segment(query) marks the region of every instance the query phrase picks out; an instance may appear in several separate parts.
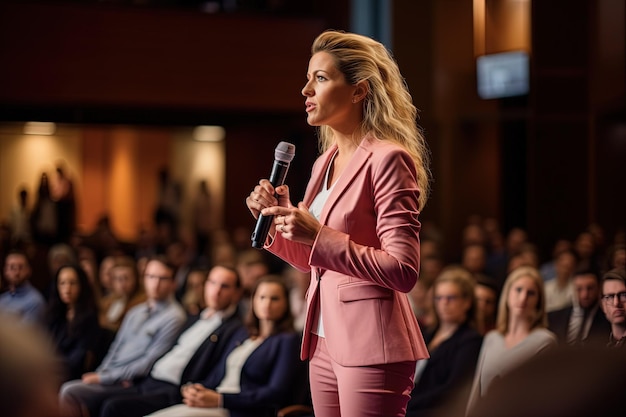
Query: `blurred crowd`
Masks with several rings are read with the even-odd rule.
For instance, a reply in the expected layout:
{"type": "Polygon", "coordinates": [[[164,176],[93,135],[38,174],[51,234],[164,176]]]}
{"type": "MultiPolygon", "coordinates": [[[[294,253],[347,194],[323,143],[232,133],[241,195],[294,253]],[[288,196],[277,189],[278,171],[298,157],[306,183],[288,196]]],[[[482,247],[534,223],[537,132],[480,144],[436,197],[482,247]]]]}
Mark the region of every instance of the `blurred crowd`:
{"type": "MultiPolygon", "coordinates": [[[[74,415],[78,416],[145,415],[173,406],[171,413],[181,413],[180,407],[229,410],[232,416],[272,415],[294,401],[307,403],[306,370],[298,364],[298,337],[303,325],[304,299],[310,277],[265,252],[250,248],[250,230],[223,230],[211,226],[210,196],[205,180],[199,184],[191,234],[181,229],[180,188],[164,169],[159,176],[160,194],[154,205],[153,225],[144,229],[136,241],[127,243],[116,238],[105,215],[89,234],[77,231],[74,186],[64,166],[58,166],[52,178],[43,173],[32,209],[26,189],[18,190],[16,203],[0,230],[1,285],[0,290],[0,330],[12,336],[0,336],[0,384],[7,399],[0,402],[0,414],[16,416],[74,415]],[[276,311],[262,307],[257,291],[270,293],[281,302],[276,311]],[[44,394],[36,405],[28,401],[29,377],[44,394]],[[225,361],[232,354],[243,355],[242,368],[233,371],[225,361]],[[255,370],[251,381],[245,378],[247,366],[255,370]],[[261,360],[254,352],[264,346],[267,350],[261,360]],[[51,404],[40,409],[44,398],[51,404]],[[229,379],[239,371],[242,378],[229,379]],[[242,353],[243,344],[252,350],[242,353]]],[[[418,363],[407,416],[466,415],[489,415],[510,392],[493,393],[508,387],[514,391],[531,377],[519,367],[560,352],[548,364],[577,370],[589,358],[610,358],[611,352],[626,345],[626,277],[626,250],[624,230],[606,231],[594,224],[572,234],[573,240],[550,235],[554,243],[552,254],[544,260],[526,231],[518,227],[504,232],[496,219],[472,216],[459,238],[463,249],[454,260],[444,259],[445,243],[436,227],[429,224],[422,228],[420,280],[408,295],[432,357],[418,363]]],[[[580,394],[580,411],[588,405],[580,394]]]]}

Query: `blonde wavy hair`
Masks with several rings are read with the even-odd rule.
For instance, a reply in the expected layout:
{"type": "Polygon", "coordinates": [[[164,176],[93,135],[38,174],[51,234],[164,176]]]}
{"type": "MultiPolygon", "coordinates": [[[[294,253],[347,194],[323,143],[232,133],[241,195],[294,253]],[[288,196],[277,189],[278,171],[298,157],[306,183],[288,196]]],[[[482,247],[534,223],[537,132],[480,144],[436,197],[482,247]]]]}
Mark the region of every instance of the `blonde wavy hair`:
{"type": "MultiPolygon", "coordinates": [[[[310,53],[326,52],[332,56],[338,69],[342,72],[348,84],[355,85],[361,81],[366,81],[369,85],[368,93],[363,102],[363,118],[360,128],[361,133],[373,133],[376,138],[393,142],[403,147],[413,158],[417,173],[417,181],[420,192],[419,201],[420,211],[425,207],[430,191],[431,174],[430,169],[430,154],[421,130],[417,124],[418,111],[414,105],[406,83],[391,53],[380,43],[368,37],[356,34],[330,30],[322,33],[315,39],[310,53]]],[[[332,130],[327,126],[319,127],[320,151],[325,152],[333,143],[332,130]]]]}

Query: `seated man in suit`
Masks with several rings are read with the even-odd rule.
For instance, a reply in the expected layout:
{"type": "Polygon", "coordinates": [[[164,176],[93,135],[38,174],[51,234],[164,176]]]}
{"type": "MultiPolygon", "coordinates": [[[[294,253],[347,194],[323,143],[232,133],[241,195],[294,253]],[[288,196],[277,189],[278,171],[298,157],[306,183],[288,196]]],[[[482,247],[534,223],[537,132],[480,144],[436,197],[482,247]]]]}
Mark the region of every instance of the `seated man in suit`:
{"type": "Polygon", "coordinates": [[[606,319],[600,306],[600,283],[598,275],[591,271],[580,271],[575,274],[572,281],[574,292],[574,305],[552,312],[548,313],[549,329],[554,332],[558,339],[560,344],[574,346],[596,347],[605,345],[610,329],[610,324],[606,319]]]}
{"type": "Polygon", "coordinates": [[[607,347],[612,348],[622,348],[626,347],[626,270],[622,268],[615,268],[603,274],[602,292],[601,296],[602,302],[602,307],[607,319],[611,324],[607,347]]]}
{"type": "Polygon", "coordinates": [[[117,391],[123,391],[137,378],[145,377],[156,360],[171,348],[185,322],[186,315],[182,307],[174,298],[175,283],[174,278],[174,268],[164,257],[154,257],[148,261],[144,274],[144,287],[147,300],[132,308],[126,315],[104,359],[96,371],[83,374],[81,379],[66,382],[60,389],[60,403],[65,416],[80,415],[80,410],[87,410],[91,417],[98,415],[102,400],[117,391]]]}
{"type": "Polygon", "coordinates": [[[198,317],[190,319],[189,325],[179,337],[174,347],[155,363],[148,377],[140,381],[132,388],[124,392],[115,394],[104,401],[100,415],[117,417],[128,416],[141,417],[157,410],[179,403],[181,399],[181,386],[186,383],[203,379],[221,359],[234,334],[244,328],[236,307],[241,295],[241,284],[237,270],[223,266],[215,266],[211,270],[205,283],[205,301],[207,306],[198,317]]]}

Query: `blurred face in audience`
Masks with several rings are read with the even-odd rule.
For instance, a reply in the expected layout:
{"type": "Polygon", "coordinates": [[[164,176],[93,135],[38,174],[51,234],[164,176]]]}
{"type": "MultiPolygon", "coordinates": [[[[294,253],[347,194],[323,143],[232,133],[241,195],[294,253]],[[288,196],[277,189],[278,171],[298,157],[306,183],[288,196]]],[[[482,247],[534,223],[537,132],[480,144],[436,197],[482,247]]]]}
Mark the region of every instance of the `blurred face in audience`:
{"type": "Polygon", "coordinates": [[[146,266],[144,276],[144,287],[147,299],[149,300],[156,301],[164,301],[169,298],[172,294],[175,286],[173,276],[173,271],[168,266],[157,260],[150,260],[146,266]]]}
{"type": "Polygon", "coordinates": [[[537,310],[539,299],[539,291],[533,279],[527,276],[522,276],[514,282],[513,282],[507,296],[507,304],[510,313],[510,317],[517,317],[531,319],[535,316],[537,310]]]}
{"type": "Polygon", "coordinates": [[[232,271],[223,267],[217,266],[211,270],[204,285],[205,291],[205,300],[207,307],[216,311],[221,311],[236,303],[239,299],[240,293],[240,289],[237,285],[237,275],[232,271]]]}
{"type": "Polygon", "coordinates": [[[30,277],[31,270],[26,258],[23,254],[11,254],[6,257],[4,269],[4,277],[10,287],[17,287],[21,285],[30,277]]]}
{"type": "Polygon", "coordinates": [[[436,283],[434,290],[434,304],[440,323],[460,324],[466,321],[468,311],[471,306],[471,300],[462,296],[461,290],[458,285],[452,282],[444,282],[436,283]]]}
{"type": "Polygon", "coordinates": [[[496,301],[497,296],[495,291],[487,286],[478,284],[475,287],[476,308],[479,313],[481,317],[487,318],[491,317],[491,318],[495,317],[497,305],[496,306],[497,299],[496,301]]]}
{"type": "Polygon", "coordinates": [[[262,282],[258,287],[254,295],[253,302],[253,307],[255,315],[262,321],[264,320],[271,321],[277,321],[285,315],[288,306],[285,292],[283,288],[280,284],[272,282],[262,282]]]}
{"type": "Polygon", "coordinates": [[[57,285],[59,296],[62,302],[70,306],[75,305],[80,295],[81,290],[78,275],[74,269],[65,267],[59,271],[57,285]]]}
{"type": "Polygon", "coordinates": [[[570,252],[565,252],[560,254],[557,258],[555,265],[557,276],[562,277],[570,277],[574,272],[576,268],[576,259],[570,252]]]}
{"type": "Polygon", "coordinates": [[[136,288],[137,284],[136,277],[133,270],[133,267],[129,266],[118,266],[113,268],[111,274],[112,278],[111,289],[113,293],[121,297],[128,296],[134,292],[136,288]]]}
{"type": "Polygon", "coordinates": [[[598,303],[600,294],[600,286],[598,281],[593,274],[582,274],[580,275],[576,275],[573,280],[573,287],[580,306],[584,309],[588,309],[594,306],[598,303]]]}
{"type": "Polygon", "coordinates": [[[107,289],[111,289],[112,281],[112,274],[111,276],[112,269],[115,263],[115,258],[111,256],[106,256],[101,262],[99,270],[99,274],[98,274],[101,287],[107,289]]]}

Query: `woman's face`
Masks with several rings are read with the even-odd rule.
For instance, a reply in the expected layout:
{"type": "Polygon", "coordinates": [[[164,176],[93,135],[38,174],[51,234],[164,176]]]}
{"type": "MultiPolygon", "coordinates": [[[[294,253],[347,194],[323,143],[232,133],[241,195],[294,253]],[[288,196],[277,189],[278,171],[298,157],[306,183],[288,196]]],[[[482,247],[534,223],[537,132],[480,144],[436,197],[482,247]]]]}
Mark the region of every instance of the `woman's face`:
{"type": "Polygon", "coordinates": [[[77,274],[72,268],[63,268],[59,273],[57,285],[59,296],[62,302],[68,305],[74,305],[77,301],[79,297],[81,288],[77,274]]]}
{"type": "Polygon", "coordinates": [[[434,293],[434,303],[437,314],[441,323],[452,324],[461,324],[466,320],[468,311],[471,305],[471,301],[468,299],[463,297],[460,288],[455,283],[449,282],[440,282],[435,286],[434,293]]]}
{"type": "Polygon", "coordinates": [[[307,122],[312,126],[318,126],[327,125],[336,130],[354,129],[353,124],[355,116],[361,117],[358,111],[360,104],[354,102],[356,87],[348,84],[344,76],[335,65],[334,58],[327,52],[318,52],[311,57],[307,74],[307,82],[302,90],[302,94],[306,97],[307,122]]]}
{"type": "Polygon", "coordinates": [[[112,284],[111,289],[114,294],[121,296],[129,296],[134,291],[137,284],[136,280],[131,267],[123,266],[119,266],[112,269],[111,273],[112,277],[112,284]]]}
{"type": "Polygon", "coordinates": [[[511,316],[530,318],[534,316],[539,302],[539,291],[533,279],[527,276],[522,276],[514,282],[512,284],[508,294],[507,303],[511,316]]]}
{"type": "Polygon", "coordinates": [[[112,277],[111,272],[113,267],[115,263],[115,259],[112,257],[105,257],[102,261],[99,270],[99,280],[102,287],[106,289],[110,289],[112,284],[112,277]]]}
{"type": "Polygon", "coordinates": [[[260,284],[254,296],[253,303],[254,312],[259,319],[262,320],[277,321],[284,315],[287,309],[287,300],[284,293],[283,287],[279,283],[265,282],[260,284]]]}

